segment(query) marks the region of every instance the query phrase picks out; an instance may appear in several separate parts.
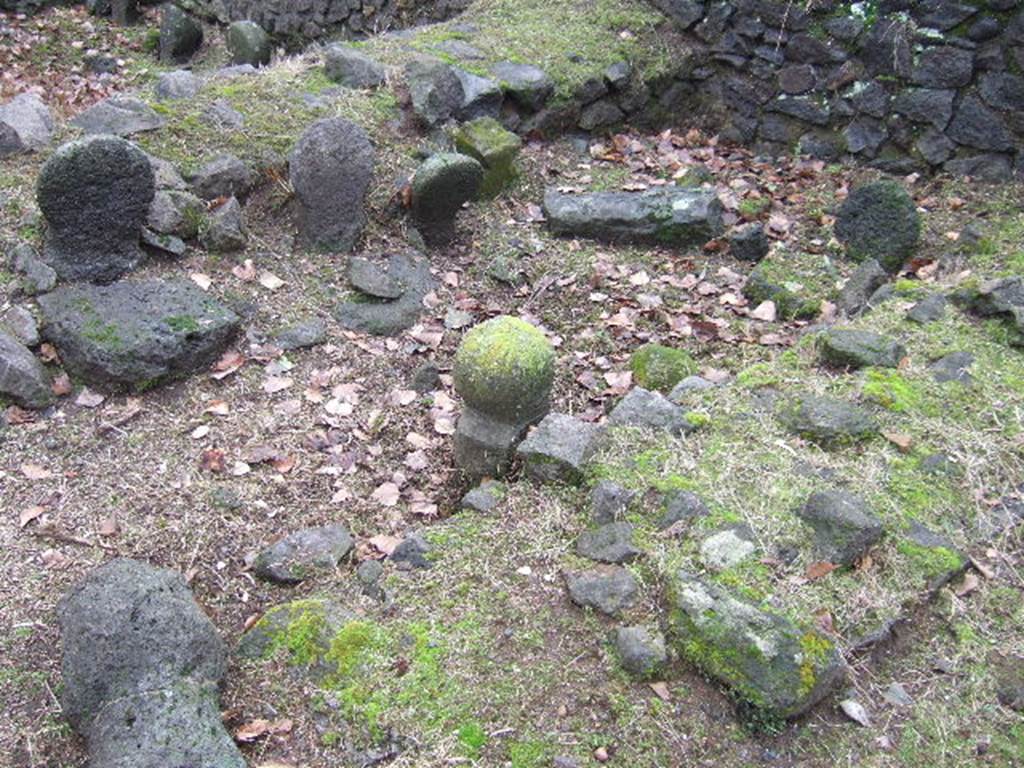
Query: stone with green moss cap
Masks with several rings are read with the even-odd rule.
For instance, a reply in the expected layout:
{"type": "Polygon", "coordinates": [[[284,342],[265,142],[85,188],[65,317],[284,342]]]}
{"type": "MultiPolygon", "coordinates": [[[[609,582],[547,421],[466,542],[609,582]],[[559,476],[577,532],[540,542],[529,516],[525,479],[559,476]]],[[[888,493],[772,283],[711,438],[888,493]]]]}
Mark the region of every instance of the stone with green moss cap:
{"type": "Polygon", "coordinates": [[[654,343],[648,343],[636,350],[631,357],[630,362],[634,382],[639,386],[649,390],[654,390],[664,394],[669,392],[684,378],[697,372],[697,365],[686,351],[654,343]]]}
{"type": "Polygon", "coordinates": [[[515,162],[522,145],[521,139],[515,134],[507,130],[493,117],[482,117],[457,127],[453,134],[456,150],[477,160],[483,165],[484,173],[479,195],[486,198],[494,197],[506,187],[516,175],[515,162]]]}
{"type": "Polygon", "coordinates": [[[889,179],[861,185],[850,194],[839,209],[835,224],[835,234],[852,260],[859,261],[875,259],[890,273],[896,273],[916,249],[921,229],[920,219],[911,196],[898,184],[889,179]]]}
{"type": "Polygon", "coordinates": [[[499,475],[506,468],[513,448],[530,425],[543,418],[550,406],[550,392],[554,374],[555,356],[554,349],[540,330],[523,320],[509,316],[499,316],[473,327],[464,337],[456,354],[453,372],[457,391],[466,405],[456,433],[456,463],[471,476],[499,475]]]}
{"type": "Polygon", "coordinates": [[[736,597],[724,588],[683,570],[670,575],[668,587],[670,641],[677,652],[707,674],[728,686],[741,699],[770,717],[782,719],[799,715],[831,693],[845,679],[846,665],[834,642],[810,626],[800,626],[784,616],[764,609],[736,597]]]}

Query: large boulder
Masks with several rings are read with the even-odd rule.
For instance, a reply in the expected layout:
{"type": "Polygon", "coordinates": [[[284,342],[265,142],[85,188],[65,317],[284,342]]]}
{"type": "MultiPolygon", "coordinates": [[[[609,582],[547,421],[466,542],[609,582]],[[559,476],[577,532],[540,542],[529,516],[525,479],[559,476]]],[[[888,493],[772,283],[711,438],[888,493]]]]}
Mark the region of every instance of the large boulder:
{"type": "Polygon", "coordinates": [[[239,20],[231,23],[228,28],[226,37],[228,50],[231,56],[231,64],[236,65],[250,65],[256,67],[263,66],[269,63],[272,55],[272,45],[269,35],[259,24],[250,20],[239,20]]]}
{"type": "Polygon", "coordinates": [[[143,257],[138,242],[154,196],[154,174],[147,155],[129,141],[111,136],[98,136],[68,143],[57,150],[41,169],[37,184],[37,201],[48,226],[43,257],[62,279],[108,282],[135,268],[143,257]]]}
{"type": "Polygon", "coordinates": [[[677,652],[709,675],[725,684],[750,705],[772,717],[787,718],[799,715],[831,693],[845,678],[846,666],[840,653],[833,642],[812,626],[799,626],[789,619],[740,599],[722,587],[683,570],[670,574],[668,582],[669,637],[677,652]]]}
{"type": "Polygon", "coordinates": [[[440,153],[431,156],[421,164],[413,177],[411,187],[411,211],[426,241],[432,244],[444,244],[453,239],[455,234],[455,217],[464,204],[477,196],[485,174],[480,163],[471,156],[455,153],[440,153]]]}
{"type": "Polygon", "coordinates": [[[54,129],[54,121],[50,110],[38,95],[33,93],[22,93],[0,107],[0,158],[15,154],[39,151],[48,146],[52,138],[54,129]]]}
{"type": "Polygon", "coordinates": [[[840,207],[835,222],[835,233],[850,257],[856,261],[874,259],[891,274],[897,272],[915,251],[920,235],[920,218],[912,199],[901,186],[889,179],[863,185],[852,191],[840,207]]]}
{"type": "Polygon", "coordinates": [[[62,638],[63,712],[73,727],[85,736],[91,765],[107,768],[167,768],[171,766],[203,765],[212,768],[245,768],[245,762],[221,721],[217,691],[226,671],[226,650],[211,621],[197,605],[181,575],[129,559],[116,559],[89,573],[60,600],[57,612],[62,638]]]}
{"type": "Polygon", "coordinates": [[[20,342],[4,331],[0,330],[0,397],[9,398],[19,405],[29,408],[43,408],[50,404],[54,398],[50,385],[48,374],[33,354],[20,342]]]}
{"type": "Polygon", "coordinates": [[[366,222],[364,204],[374,167],[374,150],[364,130],[353,122],[340,118],[325,118],[314,123],[301,136],[290,157],[290,180],[297,198],[300,236],[308,245],[317,249],[347,251],[351,249],[361,234],[366,222]]]}
{"type": "Polygon", "coordinates": [[[675,187],[661,187],[640,192],[599,192],[583,194],[567,194],[551,188],[544,196],[544,209],[551,232],[560,235],[589,237],[609,241],[638,242],[680,246],[700,245],[722,232],[722,206],[714,192],[675,187]]]}
{"type": "Polygon", "coordinates": [[[162,62],[182,63],[186,61],[199,49],[203,41],[203,29],[199,22],[176,5],[169,3],[162,8],[161,21],[159,32],[159,57],[162,62]]]}
{"type": "Polygon", "coordinates": [[[88,382],[102,388],[144,390],[166,379],[205,369],[218,359],[237,330],[240,321],[236,315],[189,281],[149,279],[119,282],[108,286],[79,285],[65,286],[38,298],[43,315],[43,336],[56,346],[67,369],[88,382]]]}

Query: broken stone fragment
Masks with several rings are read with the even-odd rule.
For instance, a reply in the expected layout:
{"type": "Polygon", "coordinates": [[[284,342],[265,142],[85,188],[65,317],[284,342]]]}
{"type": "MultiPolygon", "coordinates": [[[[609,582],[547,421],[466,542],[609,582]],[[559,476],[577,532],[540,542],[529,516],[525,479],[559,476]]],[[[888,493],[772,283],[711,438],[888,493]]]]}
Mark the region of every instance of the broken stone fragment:
{"type": "Polygon", "coordinates": [[[575,485],[583,480],[585,467],[587,463],[597,450],[602,428],[565,414],[551,413],[546,416],[529,434],[517,449],[517,456],[524,462],[526,474],[532,479],[544,483],[561,482],[575,485]]]}

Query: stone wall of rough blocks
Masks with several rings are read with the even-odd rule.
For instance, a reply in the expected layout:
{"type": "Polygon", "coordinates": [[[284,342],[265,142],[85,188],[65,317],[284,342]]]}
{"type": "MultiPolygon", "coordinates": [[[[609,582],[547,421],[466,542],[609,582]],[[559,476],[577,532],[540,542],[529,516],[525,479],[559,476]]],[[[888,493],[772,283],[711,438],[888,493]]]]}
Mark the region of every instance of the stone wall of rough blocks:
{"type": "Polygon", "coordinates": [[[728,139],[777,155],[795,149],[829,161],[847,157],[897,173],[940,170],[999,181],[1024,172],[1024,8],[1023,0],[867,0],[851,3],[834,0],[734,0],[702,3],[695,0],[651,0],[679,27],[695,50],[694,63],[657,94],[661,108],[676,114],[701,114],[728,139]]]}

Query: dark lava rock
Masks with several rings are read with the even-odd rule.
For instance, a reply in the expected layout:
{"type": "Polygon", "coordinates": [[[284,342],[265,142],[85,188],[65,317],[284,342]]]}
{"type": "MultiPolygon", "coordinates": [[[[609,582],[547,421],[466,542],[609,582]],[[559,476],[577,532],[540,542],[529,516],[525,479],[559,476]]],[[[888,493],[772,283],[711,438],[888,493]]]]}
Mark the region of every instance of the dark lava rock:
{"type": "Polygon", "coordinates": [[[364,203],[373,172],[375,160],[374,150],[364,130],[353,122],[340,118],[326,118],[316,122],[303,133],[290,156],[289,168],[290,180],[297,198],[299,231],[304,241],[312,247],[323,250],[349,251],[361,235],[366,222],[364,203]]]}
{"type": "Polygon", "coordinates": [[[1018,333],[1017,345],[1024,345],[1024,277],[1015,276],[984,282],[976,289],[955,297],[959,302],[964,304],[968,310],[982,317],[1002,316],[1012,324],[1018,333]]]}
{"type": "Polygon", "coordinates": [[[171,235],[185,239],[195,238],[199,231],[199,224],[206,207],[196,196],[184,191],[173,189],[160,189],[155,194],[147,216],[146,227],[157,234],[171,235]]]}
{"type": "Polygon", "coordinates": [[[348,260],[347,276],[352,286],[369,296],[384,299],[398,299],[405,291],[404,285],[393,275],[370,258],[353,256],[348,260]]]}
{"type": "Polygon", "coordinates": [[[318,318],[309,318],[292,324],[278,331],[274,337],[274,344],[285,351],[315,347],[321,344],[326,340],[327,332],[324,322],[318,318]]]}
{"type": "Polygon", "coordinates": [[[843,286],[838,297],[837,305],[841,311],[850,317],[857,315],[870,307],[870,299],[877,290],[888,282],[890,276],[879,264],[875,259],[868,259],[860,264],[843,286]]]}
{"type": "Polygon", "coordinates": [[[974,361],[974,356],[965,350],[948,354],[930,364],[928,368],[936,382],[942,383],[954,381],[967,386],[973,383],[973,378],[968,370],[974,361]]]}
{"type": "Polygon", "coordinates": [[[577,484],[583,480],[585,466],[597,449],[599,440],[603,432],[601,427],[561,413],[548,413],[518,447],[516,453],[525,466],[526,473],[531,479],[545,483],[559,482],[577,484]]]}
{"type": "Polygon", "coordinates": [[[247,231],[244,223],[241,204],[232,196],[208,214],[206,225],[201,234],[201,241],[204,247],[211,252],[220,252],[224,253],[243,250],[246,246],[248,239],[247,231]]]}
{"type": "Polygon", "coordinates": [[[674,435],[681,435],[695,431],[696,427],[688,420],[683,409],[670,401],[660,393],[634,387],[615,407],[608,416],[609,424],[620,426],[631,426],[666,431],[674,435]]]}
{"type": "Polygon", "coordinates": [[[332,571],[352,549],[353,541],[347,529],[341,523],[326,526],[302,529],[281,539],[258,555],[252,566],[255,574],[262,579],[283,584],[297,584],[323,571],[332,571]]]}
{"type": "Polygon", "coordinates": [[[144,102],[134,97],[126,96],[115,96],[96,103],[72,119],[71,124],[82,129],[86,135],[104,135],[124,137],[161,128],[165,125],[166,120],[144,102]]]}
{"type": "Polygon", "coordinates": [[[165,101],[170,100],[191,99],[198,93],[202,86],[202,81],[189,70],[176,70],[160,74],[154,87],[154,93],[157,99],[165,101]]]}
{"type": "Polygon", "coordinates": [[[324,67],[326,76],[332,81],[352,89],[369,89],[378,87],[384,83],[386,74],[383,66],[373,59],[350,46],[336,44],[328,47],[324,52],[324,67]]]}
{"type": "Polygon", "coordinates": [[[618,521],[624,514],[636,496],[636,492],[625,488],[611,480],[602,480],[595,484],[590,493],[591,519],[594,524],[601,525],[618,521]]]}
{"type": "Polygon", "coordinates": [[[865,501],[859,496],[840,490],[826,490],[813,493],[797,514],[815,531],[815,555],[818,559],[842,566],[851,565],[882,537],[883,530],[881,521],[873,514],[865,501]]]}
{"type": "Polygon", "coordinates": [[[667,661],[665,637],[658,631],[642,626],[618,627],[615,632],[614,641],[619,660],[623,668],[632,676],[641,679],[650,679],[659,675],[667,661]]]}
{"type": "Polygon", "coordinates": [[[461,121],[470,121],[480,118],[497,118],[500,112],[503,101],[503,94],[499,84],[493,80],[456,68],[455,73],[462,87],[463,97],[455,117],[461,121]]]}
{"type": "Polygon", "coordinates": [[[398,567],[404,569],[428,569],[433,566],[427,556],[430,551],[430,547],[426,540],[418,533],[413,533],[405,537],[395,548],[390,556],[390,560],[398,567]]]}
{"type": "Polygon", "coordinates": [[[57,280],[57,273],[39,258],[33,248],[26,243],[17,243],[9,253],[8,260],[11,267],[20,276],[19,287],[27,295],[35,295],[50,291],[55,287],[57,280]]]}
{"type": "Polygon", "coordinates": [[[551,188],[545,195],[544,208],[551,232],[560,235],[591,237],[608,241],[645,242],[666,245],[699,245],[720,234],[722,227],[722,206],[714,192],[675,187],[661,187],[639,192],[599,192],[583,194],[565,194],[551,188]]]}
{"type": "Polygon", "coordinates": [[[192,188],[196,195],[206,200],[213,200],[223,197],[235,197],[244,198],[254,185],[255,181],[252,173],[244,162],[232,154],[223,154],[204,164],[191,179],[192,188]]]}
{"type": "Polygon", "coordinates": [[[917,58],[911,77],[915,84],[930,88],[960,88],[969,84],[973,73],[973,56],[970,51],[951,46],[936,46],[938,47],[925,48],[917,58]]]}
{"type": "Polygon", "coordinates": [[[690,573],[680,571],[670,575],[667,592],[670,622],[669,640],[682,657],[698,665],[704,672],[728,686],[755,708],[772,717],[789,718],[806,711],[837,688],[845,678],[846,664],[834,643],[814,628],[797,625],[787,618],[744,601],[717,584],[709,583],[690,573]],[[809,655],[806,650],[811,641],[817,652],[809,655]]]}
{"type": "Polygon", "coordinates": [[[393,254],[389,259],[388,275],[404,287],[401,296],[393,300],[377,300],[364,296],[341,303],[335,310],[335,315],[341,325],[351,330],[378,335],[395,335],[415,325],[423,309],[422,304],[423,297],[435,287],[427,260],[412,252],[393,254]]]}
{"type": "Polygon", "coordinates": [[[159,57],[162,62],[181,63],[188,60],[202,45],[204,35],[201,24],[180,8],[172,3],[167,3],[162,7],[159,31],[159,57]]]}
{"type": "Polygon", "coordinates": [[[43,316],[43,336],[57,347],[64,365],[70,372],[95,385],[106,388],[147,389],[162,380],[206,369],[220,357],[238,328],[239,320],[236,315],[189,281],[151,279],[119,282],[108,286],[76,285],[64,286],[38,298],[43,316]]]}
{"type": "Polygon", "coordinates": [[[460,504],[461,509],[469,509],[483,513],[491,513],[505,497],[505,487],[502,483],[491,480],[486,480],[468,492],[462,498],[460,504]]]}
{"type": "Polygon", "coordinates": [[[11,399],[20,406],[33,409],[44,408],[53,402],[54,396],[50,386],[49,375],[34,355],[23,344],[7,333],[0,330],[0,396],[11,399]]]}
{"type": "Polygon", "coordinates": [[[430,128],[451,118],[463,108],[465,96],[461,81],[454,68],[441,61],[433,59],[415,59],[405,66],[405,77],[411,99],[413,111],[420,123],[430,128]]]}
{"type": "Polygon", "coordinates": [[[777,411],[777,416],[786,428],[795,434],[827,446],[866,439],[876,434],[878,430],[877,424],[865,411],[853,404],[831,398],[811,395],[803,395],[783,403],[777,411]]]}
{"type": "Polygon", "coordinates": [[[154,175],[147,155],[128,141],[110,136],[97,136],[65,144],[50,157],[40,171],[36,192],[38,204],[48,225],[43,258],[62,279],[108,282],[135,268],[143,257],[138,240],[154,196],[154,175]]]}
{"type": "Polygon", "coordinates": [[[426,241],[431,244],[443,244],[453,239],[455,232],[455,217],[464,204],[477,196],[483,182],[484,170],[479,161],[470,156],[456,153],[438,153],[425,160],[415,173],[411,185],[411,212],[426,241]]]}
{"type": "Polygon", "coordinates": [[[729,236],[730,253],[739,260],[748,262],[757,263],[767,255],[769,250],[769,242],[762,223],[749,223],[738,228],[729,236]]]}
{"type": "Polygon", "coordinates": [[[709,514],[709,510],[701,499],[694,492],[683,490],[674,490],[666,492],[663,498],[663,505],[664,511],[657,524],[658,530],[664,530],[679,522],[685,521],[689,522],[709,514]]]}
{"type": "Polygon", "coordinates": [[[0,158],[16,154],[39,151],[44,149],[49,145],[53,135],[55,125],[51,111],[36,93],[22,93],[0,106],[0,158]]]}
{"type": "Polygon", "coordinates": [[[578,554],[582,557],[600,562],[618,564],[631,562],[643,554],[642,550],[635,547],[633,543],[633,525],[622,521],[605,524],[595,529],[586,531],[579,536],[576,548],[578,554]]]}
{"type": "Polygon", "coordinates": [[[227,30],[227,45],[232,65],[249,65],[257,67],[269,64],[272,54],[272,44],[269,36],[266,31],[255,22],[250,20],[241,20],[230,23],[227,30]]]}
{"type": "Polygon", "coordinates": [[[568,574],[566,580],[571,600],[579,606],[592,608],[608,615],[616,615],[632,606],[637,597],[639,589],[636,580],[630,572],[621,566],[609,566],[605,565],[581,572],[568,574]]]}
{"type": "Polygon", "coordinates": [[[940,320],[944,317],[947,303],[945,296],[941,294],[931,294],[918,302],[907,312],[906,317],[907,319],[920,324],[924,324],[940,320]]]}
{"type": "Polygon", "coordinates": [[[221,721],[217,691],[226,671],[226,650],[212,623],[195,602],[181,575],[128,559],[115,559],[89,573],[61,599],[57,611],[62,637],[63,712],[74,728],[85,736],[91,765],[121,768],[162,768],[193,765],[245,768],[245,762],[221,721]]]}
{"type": "Polygon", "coordinates": [[[1014,139],[999,113],[987,107],[981,99],[968,93],[962,100],[946,132],[947,136],[957,143],[977,149],[1000,152],[1013,150],[1014,139]]]}
{"type": "Polygon", "coordinates": [[[515,103],[524,108],[533,111],[539,110],[545,103],[554,91],[554,82],[545,72],[532,65],[507,62],[500,62],[491,67],[491,72],[498,80],[502,89],[515,103]]]}
{"type": "Polygon", "coordinates": [[[896,368],[906,353],[905,348],[897,342],[873,332],[847,329],[831,329],[818,336],[821,355],[825,362],[834,366],[855,369],[872,366],[896,368]]]}
{"type": "Polygon", "coordinates": [[[845,247],[848,255],[857,261],[875,258],[883,268],[892,273],[897,272],[916,249],[920,233],[920,218],[911,197],[895,182],[884,180],[863,185],[852,191],[840,207],[835,224],[835,234],[845,247]]]}

